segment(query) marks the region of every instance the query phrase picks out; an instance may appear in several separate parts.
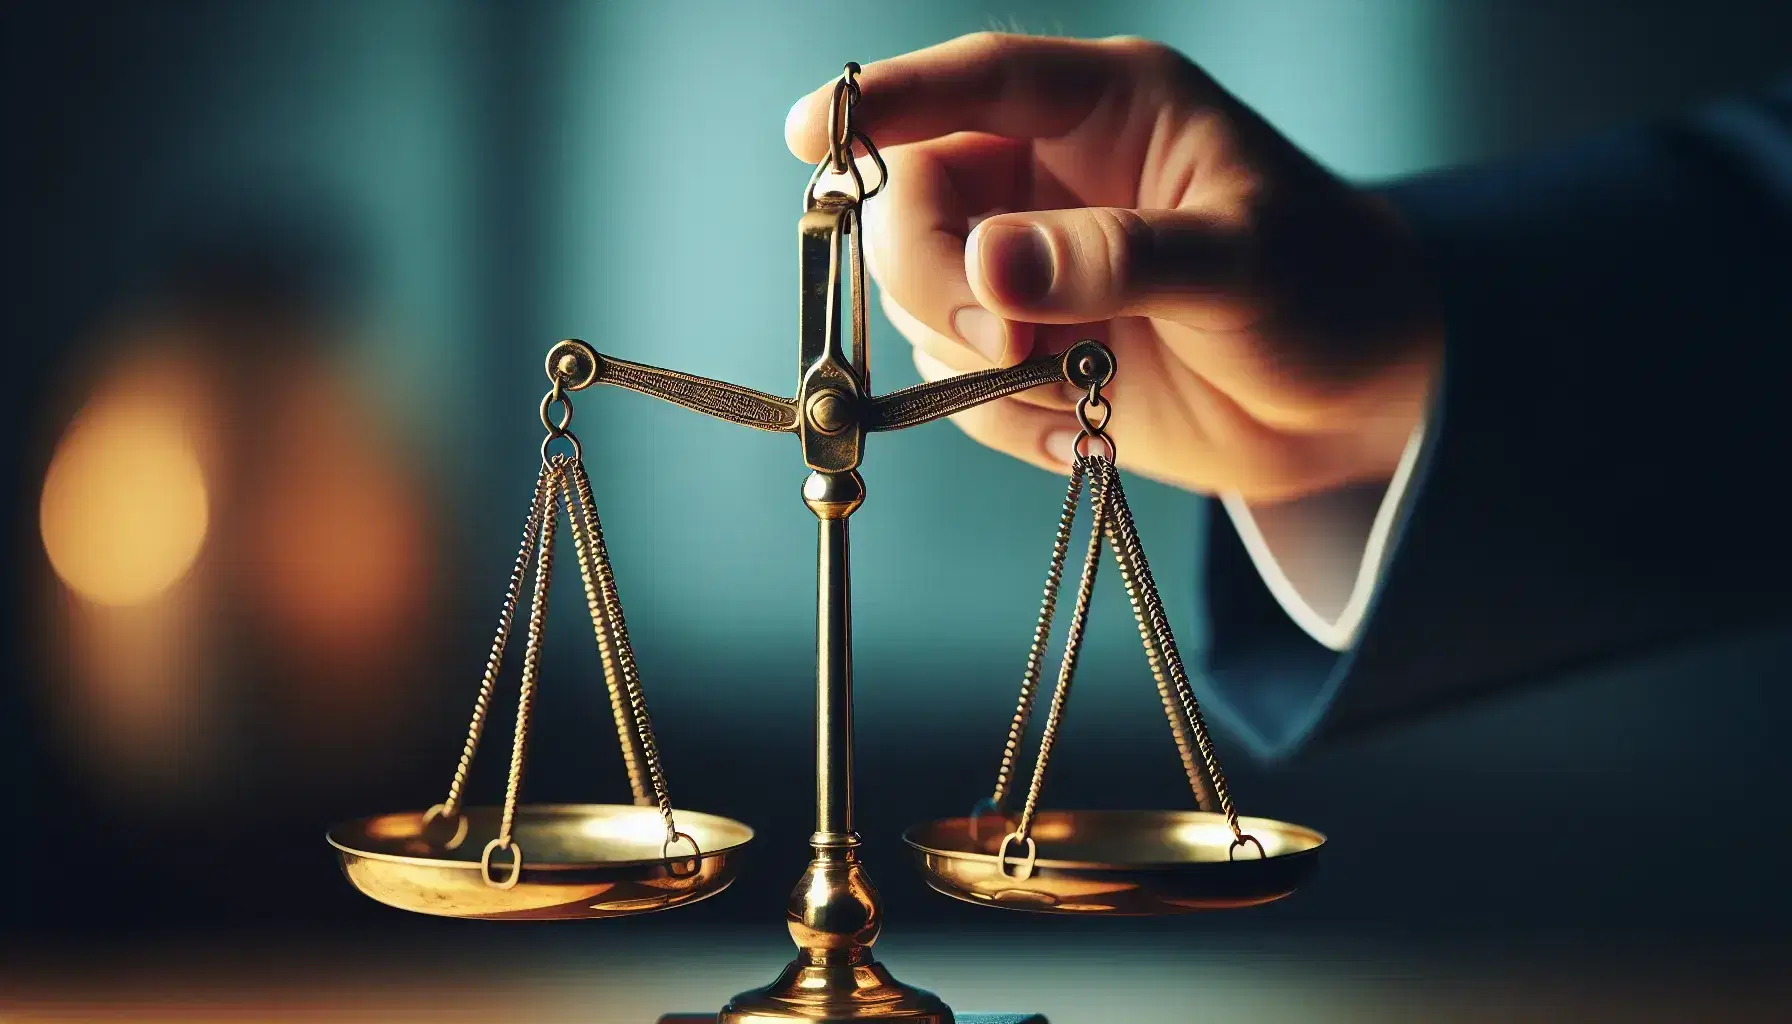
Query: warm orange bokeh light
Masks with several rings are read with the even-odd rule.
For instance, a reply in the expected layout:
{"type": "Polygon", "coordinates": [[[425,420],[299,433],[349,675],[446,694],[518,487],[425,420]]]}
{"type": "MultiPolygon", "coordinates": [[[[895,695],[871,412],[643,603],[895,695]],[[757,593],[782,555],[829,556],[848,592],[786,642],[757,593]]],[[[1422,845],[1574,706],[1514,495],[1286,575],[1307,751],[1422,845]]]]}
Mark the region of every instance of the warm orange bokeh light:
{"type": "Polygon", "coordinates": [[[134,605],[153,599],[180,580],[197,560],[208,529],[208,486],[182,403],[172,395],[133,389],[98,395],[78,415],[58,445],[45,480],[40,507],[41,530],[48,558],[58,577],[75,593],[102,605],[134,605]]]}

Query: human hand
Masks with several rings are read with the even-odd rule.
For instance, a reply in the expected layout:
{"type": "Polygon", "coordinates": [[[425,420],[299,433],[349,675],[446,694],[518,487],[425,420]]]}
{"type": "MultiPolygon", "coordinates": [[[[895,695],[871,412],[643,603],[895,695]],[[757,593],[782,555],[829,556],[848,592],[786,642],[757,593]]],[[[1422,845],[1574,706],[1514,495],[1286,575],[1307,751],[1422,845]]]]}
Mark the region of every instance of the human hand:
{"type": "MultiPolygon", "coordinates": [[[[878,144],[889,166],[889,186],[865,207],[868,262],[890,321],[912,342],[917,369],[930,380],[1013,362],[1093,336],[1114,349],[1120,371],[1107,391],[1121,466],[1200,493],[1237,491],[1249,502],[1280,502],[1346,484],[1389,479],[1422,413],[1440,360],[1441,328],[1419,257],[1391,208],[1328,173],[1174,50],[1139,39],[1074,40],[980,33],[863,67],[854,121],[878,144]]],[[[1064,471],[1077,427],[1068,385],[1004,398],[953,417],[974,440],[1042,467],[1064,471]]],[[[812,164],[826,155],[829,83],[795,104],[785,126],[790,150],[812,164]]]]}

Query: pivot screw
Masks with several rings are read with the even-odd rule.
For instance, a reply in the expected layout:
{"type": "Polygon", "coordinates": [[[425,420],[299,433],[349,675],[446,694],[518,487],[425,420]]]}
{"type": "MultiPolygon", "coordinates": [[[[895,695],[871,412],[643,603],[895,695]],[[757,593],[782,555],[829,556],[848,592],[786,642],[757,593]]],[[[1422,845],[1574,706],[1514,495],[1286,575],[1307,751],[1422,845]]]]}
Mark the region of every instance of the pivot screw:
{"type": "Polygon", "coordinates": [[[836,390],[828,389],[815,394],[807,403],[806,414],[811,427],[826,435],[836,435],[847,429],[851,421],[851,409],[848,397],[836,390]]]}

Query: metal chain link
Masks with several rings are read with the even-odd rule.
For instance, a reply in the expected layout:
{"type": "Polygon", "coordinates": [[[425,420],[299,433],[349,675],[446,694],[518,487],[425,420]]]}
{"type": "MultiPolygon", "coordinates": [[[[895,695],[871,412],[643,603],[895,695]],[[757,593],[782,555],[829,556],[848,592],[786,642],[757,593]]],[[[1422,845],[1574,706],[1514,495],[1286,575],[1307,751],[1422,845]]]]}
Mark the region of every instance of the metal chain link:
{"type": "Polygon", "coordinates": [[[1260,857],[1264,855],[1262,845],[1255,837],[1243,831],[1207,727],[1175,642],[1157,586],[1152,575],[1116,468],[1109,464],[1105,471],[1113,505],[1110,536],[1125,579],[1128,565],[1135,585],[1127,589],[1148,622],[1152,639],[1146,643],[1148,658],[1154,646],[1161,655],[1161,663],[1168,672],[1182,711],[1193,731],[1198,749],[1221,810],[1234,837],[1229,856],[1246,843],[1256,846],[1260,857]]]}
{"type": "Polygon", "coordinates": [[[880,193],[889,179],[887,164],[868,136],[854,124],[852,115],[861,94],[857,80],[862,68],[856,63],[848,62],[833,89],[828,112],[829,146],[827,155],[816,165],[804,194],[805,208],[812,208],[820,198],[814,190],[825,174],[845,176],[852,180],[854,192],[850,195],[836,192],[831,193],[856,206],[880,193]],[[864,177],[852,155],[854,143],[863,148],[880,175],[875,186],[867,187],[864,177]]]}
{"type": "Polygon", "coordinates": [[[604,617],[615,644],[617,663],[641,746],[652,791],[666,829],[666,838],[662,848],[663,856],[678,839],[686,840],[700,855],[695,839],[677,829],[654,730],[640,682],[639,675],[620,600],[588,477],[582,465],[575,463],[570,471],[571,485],[576,489],[581,517],[595,568],[595,588],[600,596],[604,617]]]}
{"type": "Polygon", "coordinates": [[[996,852],[998,870],[1008,877],[1008,848],[1017,842],[1025,847],[1026,855],[1019,868],[1011,877],[1022,881],[1032,874],[1037,857],[1037,843],[1030,834],[1044,780],[1070,694],[1085,632],[1090,602],[1103,551],[1107,506],[1105,480],[1089,463],[1093,457],[1080,456],[1077,461],[1088,478],[1091,513],[1090,531],[1075,602],[1061,658],[1059,671],[1019,822],[1002,840],[996,852]]]}
{"type": "Polygon", "coordinates": [[[460,759],[445,801],[424,813],[422,827],[426,830],[438,819],[454,819],[457,828],[444,847],[455,850],[467,836],[468,824],[463,808],[464,790],[484,730],[502,663],[512,632],[522,587],[533,561],[534,578],[511,755],[498,835],[485,846],[479,863],[485,884],[502,890],[514,887],[521,878],[524,852],[514,835],[534,702],[538,689],[548,596],[551,587],[559,505],[565,506],[631,788],[637,805],[656,805],[667,831],[660,855],[667,857],[679,839],[691,845],[692,855],[679,862],[699,871],[702,852],[693,837],[677,829],[660,758],[601,527],[578,439],[568,429],[573,414],[563,378],[550,367],[551,388],[541,402],[541,419],[546,432],[534,494],[460,759]],[[508,852],[511,859],[502,879],[493,876],[492,859],[498,852],[508,852]],[[549,454],[548,447],[558,437],[570,441],[572,454],[549,454]],[[641,744],[637,761],[631,736],[641,744]],[[550,414],[557,403],[561,408],[558,417],[550,414]]]}
{"type": "Polygon", "coordinates": [[[1125,552],[1127,546],[1121,538],[1117,522],[1123,515],[1131,522],[1119,484],[1117,470],[1114,470],[1114,510],[1107,526],[1107,534],[1137,626],[1145,652],[1185,775],[1200,809],[1211,812],[1215,809],[1213,795],[1190,739],[1186,717],[1178,692],[1170,682],[1166,657],[1152,622],[1145,595],[1146,583],[1125,552]]]}
{"type": "MultiPolygon", "coordinates": [[[[542,519],[535,563],[535,570],[508,778],[498,836],[487,845],[482,860],[482,872],[488,885],[506,889],[513,886],[520,875],[523,858],[523,848],[512,837],[524,769],[532,710],[539,679],[541,647],[545,633],[546,602],[551,585],[556,531],[558,517],[551,512],[542,519]],[[512,856],[510,872],[506,883],[494,882],[490,865],[492,853],[508,849],[512,856]]],[[[563,480],[567,461],[565,456],[555,456],[549,466],[555,484],[563,480]]]]}
{"type": "Polygon", "coordinates": [[[490,705],[512,629],[522,587],[529,570],[543,521],[550,507],[555,471],[545,462],[538,473],[521,543],[511,572],[493,641],[488,656],[464,745],[445,800],[425,812],[423,826],[426,830],[437,818],[456,820],[456,831],[444,845],[446,849],[455,849],[464,841],[468,826],[462,811],[465,787],[489,714],[490,705]]]}
{"type": "Polygon", "coordinates": [[[986,806],[992,812],[1001,813],[1012,782],[1014,765],[1035,703],[1041,670],[1049,647],[1054,616],[1075,517],[1080,506],[1085,477],[1083,463],[1079,460],[1071,466],[1068,486],[1055,534],[1042,600],[1021,683],[1017,706],[1006,738],[992,795],[974,809],[971,820],[974,828],[980,810],[986,806]]]}
{"type": "Polygon", "coordinates": [[[1091,517],[1090,533],[1058,675],[1019,824],[1015,831],[1023,837],[1027,836],[1035,814],[1045,775],[1070,694],[1072,682],[1079,660],[1092,595],[1101,559],[1107,512],[1106,481],[1097,476],[1090,479],[1091,517]]]}
{"type": "MultiPolygon", "coordinates": [[[[579,569],[622,756],[634,803],[639,806],[655,806],[656,799],[645,774],[645,750],[638,755],[639,731],[625,679],[623,649],[629,648],[625,627],[619,627],[609,614],[603,588],[598,582],[598,575],[610,576],[607,552],[601,548],[601,538],[592,539],[584,509],[589,491],[588,484],[582,482],[584,475],[582,464],[574,463],[571,476],[562,476],[559,489],[565,503],[579,569]],[[594,575],[593,560],[602,561],[602,568],[594,575]]],[[[632,665],[632,650],[628,662],[632,665]]]]}
{"type": "Polygon", "coordinates": [[[1112,404],[1102,398],[1100,381],[1091,383],[1074,410],[1081,429],[1074,444],[1068,494],[1054,543],[1045,594],[1023,677],[1018,705],[1008,733],[993,795],[974,808],[969,824],[974,839],[983,808],[1000,815],[1011,783],[1014,762],[1036,699],[1039,671],[1049,636],[1071,528],[1086,475],[1092,518],[1090,537],[1058,677],[1018,826],[1004,836],[996,851],[998,872],[1020,881],[1030,876],[1037,860],[1037,844],[1030,834],[1045,774],[1069,696],[1085,628],[1090,596],[1104,543],[1113,550],[1186,777],[1201,810],[1211,811],[1216,800],[1233,836],[1227,859],[1249,843],[1264,857],[1263,845],[1253,836],[1244,833],[1197,700],[1188,679],[1120,481],[1116,445],[1105,430],[1112,416],[1112,404]],[[1024,860],[1011,876],[1008,848],[1018,843],[1025,848],[1024,860]],[[1091,447],[1098,440],[1106,451],[1098,454],[1091,447]]]}

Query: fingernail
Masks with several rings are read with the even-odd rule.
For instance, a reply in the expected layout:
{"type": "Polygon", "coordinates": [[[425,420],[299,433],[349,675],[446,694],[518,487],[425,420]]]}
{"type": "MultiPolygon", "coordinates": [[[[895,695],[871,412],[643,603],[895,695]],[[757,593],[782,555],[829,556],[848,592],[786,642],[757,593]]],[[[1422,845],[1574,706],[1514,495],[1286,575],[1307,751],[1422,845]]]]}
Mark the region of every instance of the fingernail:
{"type": "Polygon", "coordinates": [[[994,363],[1000,363],[1006,352],[1006,329],[1001,320],[987,310],[977,306],[967,306],[959,308],[952,316],[952,327],[959,337],[994,363]]]}
{"type": "Polygon", "coordinates": [[[1045,439],[1044,448],[1047,455],[1054,460],[1068,466],[1075,460],[1074,446],[1078,435],[1074,430],[1049,434],[1045,439]]]}
{"type": "Polygon", "coordinates": [[[984,282],[1000,301],[1023,305],[1035,303],[1047,297],[1051,291],[1055,270],[1050,244],[1042,232],[1030,227],[1009,224],[987,223],[978,232],[979,260],[984,282]]]}

